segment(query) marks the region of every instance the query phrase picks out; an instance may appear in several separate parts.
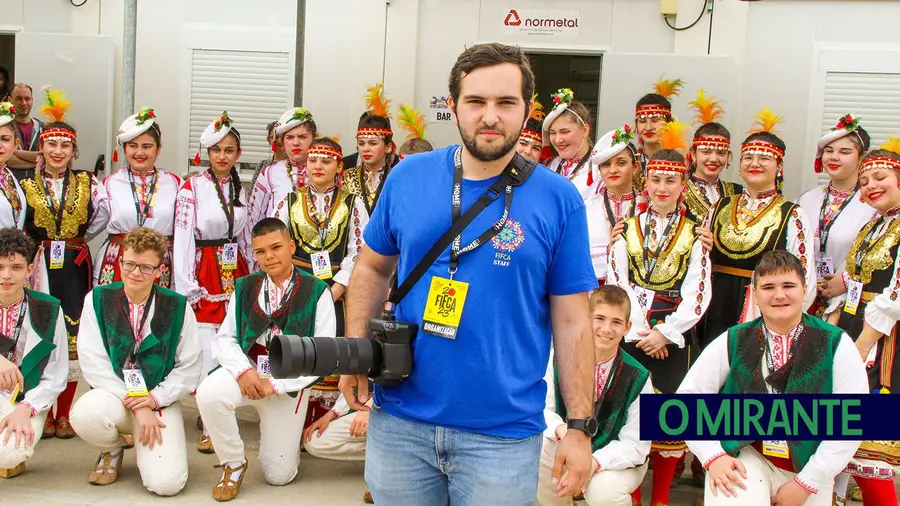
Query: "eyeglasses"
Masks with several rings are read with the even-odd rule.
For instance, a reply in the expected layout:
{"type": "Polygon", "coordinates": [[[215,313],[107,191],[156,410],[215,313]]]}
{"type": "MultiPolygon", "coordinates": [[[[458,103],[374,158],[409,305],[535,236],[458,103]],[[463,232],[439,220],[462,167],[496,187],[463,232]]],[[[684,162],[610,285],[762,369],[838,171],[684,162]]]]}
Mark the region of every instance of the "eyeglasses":
{"type": "Polygon", "coordinates": [[[771,156],[767,155],[753,154],[743,154],[740,159],[742,163],[752,163],[755,158],[758,164],[763,165],[767,165],[775,160],[775,158],[771,156]]]}
{"type": "Polygon", "coordinates": [[[153,274],[156,269],[159,268],[159,264],[155,266],[146,264],[138,264],[134,262],[130,261],[126,261],[122,260],[120,263],[122,269],[127,272],[131,272],[138,268],[140,272],[145,275],[153,274]]]}

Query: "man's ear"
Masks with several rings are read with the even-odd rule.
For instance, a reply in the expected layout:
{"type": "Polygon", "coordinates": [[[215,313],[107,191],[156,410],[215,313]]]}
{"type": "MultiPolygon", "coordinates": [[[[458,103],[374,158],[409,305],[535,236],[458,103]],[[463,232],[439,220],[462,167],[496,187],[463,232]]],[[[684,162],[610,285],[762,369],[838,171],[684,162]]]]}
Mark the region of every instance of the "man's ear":
{"type": "Polygon", "coordinates": [[[453,98],[452,97],[448,97],[447,102],[450,109],[453,120],[454,123],[458,126],[459,124],[457,115],[456,110],[456,104],[453,98]]]}

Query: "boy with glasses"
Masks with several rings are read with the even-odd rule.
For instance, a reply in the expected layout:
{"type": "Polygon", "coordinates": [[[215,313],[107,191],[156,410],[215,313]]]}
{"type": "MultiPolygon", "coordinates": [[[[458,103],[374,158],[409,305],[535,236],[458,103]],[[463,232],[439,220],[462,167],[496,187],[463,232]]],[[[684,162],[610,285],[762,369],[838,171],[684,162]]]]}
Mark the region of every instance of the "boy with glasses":
{"type": "Polygon", "coordinates": [[[199,383],[201,368],[201,350],[194,313],[183,296],[154,284],[160,275],[160,266],[168,248],[166,237],[151,229],[138,227],[126,236],[121,264],[123,281],[94,288],[86,297],[79,335],[78,350],[84,376],[93,389],[78,400],[72,410],[71,423],[82,439],[102,450],[99,458],[87,481],[96,485],[109,485],[116,481],[122,466],[124,447],[123,433],[135,434],[137,461],[144,487],[161,497],[175,495],[185,486],[188,468],[183,418],[179,400],[192,392],[199,383]]]}

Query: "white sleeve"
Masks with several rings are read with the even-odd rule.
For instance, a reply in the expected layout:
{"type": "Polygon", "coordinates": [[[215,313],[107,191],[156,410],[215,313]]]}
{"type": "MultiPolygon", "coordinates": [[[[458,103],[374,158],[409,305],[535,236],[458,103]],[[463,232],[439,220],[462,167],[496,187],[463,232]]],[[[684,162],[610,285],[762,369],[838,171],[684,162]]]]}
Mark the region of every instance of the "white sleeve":
{"type": "Polygon", "coordinates": [[[556,440],[556,431],[559,426],[567,425],[556,411],[554,360],[554,353],[551,346],[550,357],[544,379],[547,386],[546,402],[544,412],[544,418],[547,427],[544,432],[544,437],[554,441],[556,440]]]}
{"type": "Polygon", "coordinates": [[[288,200],[289,196],[285,196],[287,197],[278,203],[275,210],[274,217],[280,220],[290,229],[291,223],[290,213],[290,209],[288,204],[288,200]]]}
{"type": "Polygon", "coordinates": [[[338,398],[336,399],[334,407],[332,409],[337,415],[338,418],[346,415],[350,412],[350,408],[343,394],[339,394],[338,398]]]}
{"type": "Polygon", "coordinates": [[[684,279],[681,285],[681,301],[675,311],[665,318],[663,322],[655,326],[667,339],[681,348],[685,347],[684,334],[694,327],[708,308],[711,293],[710,270],[710,263],[708,255],[704,250],[700,240],[695,240],[693,245],[688,268],[684,279]]]}
{"type": "Polygon", "coordinates": [[[806,293],[803,308],[804,312],[808,310],[815,301],[817,294],[817,283],[814,251],[816,247],[813,232],[806,214],[799,206],[795,206],[788,221],[786,249],[800,259],[806,274],[806,293]]]}
{"type": "MultiPolygon", "coordinates": [[[[252,228],[262,219],[266,217],[271,193],[268,176],[268,172],[275,165],[270,165],[264,169],[257,178],[254,186],[250,191],[249,201],[247,205],[248,218],[248,224],[244,229],[245,244],[251,245],[252,228]]],[[[246,258],[250,272],[254,272],[260,269],[256,261],[255,256],[251,254],[246,258]]]]}
{"type": "Polygon", "coordinates": [[[50,355],[39,382],[35,387],[25,393],[24,400],[33,409],[36,414],[50,409],[59,394],[63,392],[67,383],[69,364],[67,331],[64,314],[60,308],[54,332],[53,344],[55,348],[50,355]]]}
{"type": "Polygon", "coordinates": [[[194,192],[187,186],[191,183],[190,179],[179,191],[176,200],[174,238],[172,266],[174,270],[174,286],[176,291],[187,298],[189,306],[198,303],[202,296],[202,290],[196,279],[195,272],[195,266],[196,250],[194,232],[197,222],[196,213],[197,209],[194,192]]]}
{"type": "Polygon", "coordinates": [[[654,390],[649,376],[638,397],[630,405],[627,411],[625,423],[622,427],[616,440],[611,441],[605,446],[592,453],[600,465],[600,470],[623,470],[641,465],[646,461],[651,449],[651,441],[641,441],[640,436],[640,395],[654,395],[654,390]]]}
{"type": "Polygon", "coordinates": [[[95,177],[91,175],[91,196],[93,212],[86,234],[89,238],[105,231],[111,215],[109,199],[106,190],[105,185],[99,183],[95,177]]]}
{"type": "Polygon", "coordinates": [[[86,295],[82,311],[77,341],[77,347],[79,362],[84,378],[92,388],[106,390],[120,398],[124,398],[127,393],[127,388],[125,382],[114,371],[108,354],[102,340],[93,304],[93,291],[86,295]]]}
{"type": "Polygon", "coordinates": [[[865,322],[871,327],[886,336],[890,336],[895,325],[900,318],[900,300],[898,300],[898,292],[900,292],[900,254],[895,259],[891,281],[883,291],[874,297],[871,303],[867,304],[865,309],[864,318],[865,322]]]}
{"type": "MultiPolygon", "coordinates": [[[[714,340],[703,350],[689,370],[681,384],[677,390],[676,394],[717,394],[724,384],[730,370],[730,365],[728,357],[728,336],[727,331],[714,340]]],[[[713,459],[725,453],[720,441],[686,441],[691,452],[698,458],[705,468],[713,459]]]]}
{"type": "Polygon", "coordinates": [[[248,194],[241,185],[240,190],[241,198],[246,213],[248,213],[244,220],[243,225],[240,229],[234,230],[234,239],[237,241],[239,249],[249,269],[255,261],[255,256],[252,247],[250,233],[256,222],[251,222],[249,214],[249,199],[248,194]]]}
{"type": "Polygon", "coordinates": [[[197,330],[197,322],[193,311],[190,306],[185,306],[184,316],[181,333],[176,352],[174,367],[168,374],[150,393],[160,408],[168,406],[188,395],[196,389],[201,378],[202,362],[202,351],[197,330]]]}
{"type": "Polygon", "coordinates": [[[225,318],[222,323],[216,336],[218,350],[215,358],[220,365],[231,373],[236,380],[243,372],[253,368],[249,358],[245,355],[238,342],[235,315],[237,310],[236,305],[236,298],[233,294],[229,301],[225,318]]]}
{"type": "Polygon", "coordinates": [[[607,283],[618,286],[625,290],[630,300],[631,309],[630,320],[632,324],[632,328],[627,337],[636,336],[638,330],[642,330],[647,328],[646,319],[638,303],[636,294],[629,280],[628,264],[629,260],[624,239],[620,236],[611,246],[608,257],[607,276],[607,283]]]}
{"type": "MultiPolygon", "coordinates": [[[[17,229],[23,230],[25,221],[26,214],[27,202],[26,197],[17,179],[14,176],[12,179],[14,182],[16,191],[19,199],[20,205],[20,210],[18,218],[15,225],[17,229]]],[[[5,169],[8,171],[10,169],[5,169]]]]}
{"type": "MultiPolygon", "coordinates": [[[[796,477],[797,481],[806,488],[814,493],[818,492],[822,485],[830,483],[844,469],[859,447],[862,441],[822,441],[807,463],[796,477]]],[[[864,365],[852,340],[847,334],[843,334],[835,354],[833,368],[833,394],[863,394],[868,392],[869,385],[864,365]]]]}
{"type": "Polygon", "coordinates": [[[350,222],[348,225],[348,242],[347,254],[341,263],[341,267],[334,277],[335,282],[345,286],[349,285],[350,277],[358,256],[364,245],[363,233],[368,221],[370,219],[360,196],[353,199],[353,208],[349,217],[350,222]]]}
{"type": "MultiPolygon", "coordinates": [[[[314,331],[317,337],[336,337],[336,320],[334,304],[330,290],[325,290],[320,297],[317,304],[314,331]]],[[[319,377],[311,377],[301,376],[301,377],[289,379],[278,379],[270,378],[270,381],[278,394],[299,391],[312,385],[319,377]]]]}

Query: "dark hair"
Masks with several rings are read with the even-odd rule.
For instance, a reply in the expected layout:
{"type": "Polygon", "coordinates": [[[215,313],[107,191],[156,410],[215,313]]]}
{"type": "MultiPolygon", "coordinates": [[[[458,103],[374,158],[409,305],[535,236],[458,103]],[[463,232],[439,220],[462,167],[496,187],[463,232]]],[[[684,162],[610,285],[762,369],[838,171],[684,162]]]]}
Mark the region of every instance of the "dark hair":
{"type": "Polygon", "coordinates": [[[146,227],[136,227],[126,235],[123,245],[124,250],[129,250],[139,254],[148,251],[152,251],[158,255],[160,262],[164,259],[169,249],[168,239],[154,229],[146,227]]]}
{"type": "Polygon", "coordinates": [[[0,231],[0,257],[8,257],[17,254],[21,254],[24,258],[27,265],[32,265],[36,249],[34,241],[24,232],[16,228],[2,228],[0,231]]]}
{"type": "Polygon", "coordinates": [[[44,125],[42,129],[44,131],[56,128],[57,129],[61,129],[70,131],[74,133],[77,133],[74,127],[65,122],[52,122],[44,125]]]}
{"type": "Polygon", "coordinates": [[[701,137],[709,137],[718,136],[726,138],[729,142],[731,139],[731,134],[725,126],[716,122],[712,122],[701,125],[694,134],[694,139],[697,139],[701,137]]]}
{"type": "Polygon", "coordinates": [[[542,121],[540,121],[534,118],[529,118],[526,123],[524,129],[526,130],[530,130],[542,133],[542,129],[543,125],[542,121]]]}
{"type": "Polygon", "coordinates": [[[277,121],[273,121],[269,123],[268,123],[266,127],[267,135],[274,135],[274,130],[275,126],[277,123],[277,121]]]}
{"type": "Polygon", "coordinates": [[[404,142],[399,149],[399,153],[405,156],[420,153],[433,151],[433,147],[431,143],[424,139],[420,138],[411,138],[404,142]]]}
{"type": "MultiPolygon", "coordinates": [[[[391,129],[391,123],[389,118],[372,114],[367,111],[360,116],[358,123],[358,128],[380,128],[391,129]]],[[[389,145],[392,141],[392,135],[384,137],[385,144],[389,145]]]]}
{"type": "Polygon", "coordinates": [[[877,149],[868,152],[863,156],[860,162],[861,164],[872,158],[889,158],[893,160],[900,161],[900,153],[884,149],[877,149]]]}
{"type": "Polygon", "coordinates": [[[655,160],[676,162],[685,163],[685,158],[682,154],[677,151],[673,150],[664,149],[655,153],[651,158],[651,160],[655,160]]]}
{"type": "Polygon", "coordinates": [[[867,131],[861,127],[857,127],[854,131],[844,137],[849,138],[857,148],[860,154],[863,155],[868,151],[871,145],[871,138],[867,131]]]}
{"type": "Polygon", "coordinates": [[[271,233],[278,232],[284,233],[290,235],[287,225],[278,218],[270,217],[262,219],[254,225],[251,231],[251,237],[257,237],[271,233]]]}
{"type": "Polygon", "coordinates": [[[773,274],[788,273],[794,272],[799,278],[804,287],[806,284],[806,276],[804,268],[800,260],[793,254],[786,250],[773,250],[763,254],[756,266],[753,272],[753,286],[756,287],[759,277],[773,274]]]}
{"type": "Polygon", "coordinates": [[[771,132],[763,131],[761,132],[755,132],[751,134],[744,140],[742,144],[746,144],[755,141],[760,141],[769,143],[779,148],[782,152],[786,152],[786,146],[783,140],[771,132]]]}
{"type": "Polygon", "coordinates": [[[604,285],[593,291],[589,299],[589,304],[592,311],[598,304],[605,304],[625,309],[626,315],[630,315],[631,307],[631,302],[626,291],[620,287],[615,285],[604,285]]]}
{"type": "Polygon", "coordinates": [[[527,105],[531,102],[535,86],[535,78],[528,57],[520,47],[496,43],[487,43],[473,46],[465,50],[458,58],[451,71],[449,78],[449,90],[454,103],[458,102],[461,85],[461,79],[475,70],[484,67],[499,65],[505,63],[512,63],[518,66],[522,74],[522,98],[526,105],[526,114],[528,109],[527,105]]]}
{"type": "MultiPolygon", "coordinates": [[[[316,122],[312,119],[310,119],[288,130],[289,131],[295,128],[305,127],[314,138],[318,132],[316,122]]],[[[279,138],[283,139],[284,134],[288,131],[280,134],[275,133],[275,138],[279,138]]]]}
{"type": "Polygon", "coordinates": [[[7,68],[2,66],[0,66],[0,73],[7,82],[9,81],[9,73],[7,68]]]}
{"type": "MultiPolygon", "coordinates": [[[[340,144],[334,140],[328,137],[320,137],[315,139],[314,139],[310,145],[310,149],[314,146],[319,145],[323,145],[335,150],[343,156],[342,148],[340,144]]],[[[338,161],[339,165],[341,165],[343,161],[338,161]]]]}
{"type": "MultiPolygon", "coordinates": [[[[639,107],[647,105],[655,105],[665,107],[671,110],[671,102],[665,97],[659,94],[655,93],[648,93],[639,99],[637,103],[636,102],[636,107],[639,107]]],[[[667,117],[667,121],[673,119],[670,113],[667,117]]]]}
{"type": "MultiPolygon", "coordinates": [[[[230,176],[232,183],[230,186],[230,200],[235,207],[242,207],[245,205],[240,201],[241,181],[239,176],[239,172],[237,168],[237,163],[231,167],[230,176]]],[[[232,136],[236,140],[239,152],[241,149],[241,134],[236,128],[232,127],[226,136],[232,136]]],[[[210,174],[213,170],[210,165],[210,174]]],[[[209,147],[206,152],[209,153],[209,147]]]]}

